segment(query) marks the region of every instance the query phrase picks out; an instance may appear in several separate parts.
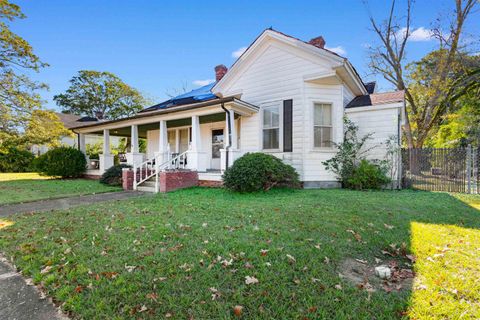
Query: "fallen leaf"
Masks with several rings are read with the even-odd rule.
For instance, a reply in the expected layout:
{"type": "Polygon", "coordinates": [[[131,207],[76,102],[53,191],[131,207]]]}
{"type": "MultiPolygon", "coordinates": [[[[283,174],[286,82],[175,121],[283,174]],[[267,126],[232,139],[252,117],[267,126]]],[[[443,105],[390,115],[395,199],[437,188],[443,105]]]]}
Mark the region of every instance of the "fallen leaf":
{"type": "Polygon", "coordinates": [[[148,299],[155,301],[157,301],[158,296],[157,294],[152,292],[152,293],[147,294],[146,297],[148,299]]]}
{"type": "Polygon", "coordinates": [[[260,250],[261,256],[266,256],[269,250],[265,249],[262,249],[260,250]]]}
{"type": "Polygon", "coordinates": [[[233,311],[235,316],[240,317],[242,315],[243,311],[243,306],[237,305],[233,308],[233,311]]]}
{"type": "Polygon", "coordinates": [[[339,290],[343,290],[342,286],[339,284],[338,284],[334,286],[335,288],[335,289],[339,290]]]}
{"type": "Polygon", "coordinates": [[[406,256],[413,264],[416,260],[416,257],[413,255],[406,255],[406,256]]]}
{"type": "Polygon", "coordinates": [[[125,269],[129,272],[133,272],[135,270],[136,266],[128,266],[126,263],[125,265],[125,269]]]}
{"type": "Polygon", "coordinates": [[[385,228],[390,230],[394,228],[394,226],[390,225],[384,223],[384,226],[385,228]]]}
{"type": "Polygon", "coordinates": [[[53,266],[46,266],[46,267],[42,269],[40,273],[43,274],[45,274],[51,271],[52,267],[53,266]]]}
{"type": "Polygon", "coordinates": [[[289,260],[289,261],[293,263],[297,261],[296,260],[292,255],[287,254],[286,256],[289,260]]]}
{"type": "Polygon", "coordinates": [[[250,276],[246,276],[245,279],[245,283],[248,285],[252,284],[256,284],[260,281],[258,279],[252,276],[252,277],[250,276]]]}

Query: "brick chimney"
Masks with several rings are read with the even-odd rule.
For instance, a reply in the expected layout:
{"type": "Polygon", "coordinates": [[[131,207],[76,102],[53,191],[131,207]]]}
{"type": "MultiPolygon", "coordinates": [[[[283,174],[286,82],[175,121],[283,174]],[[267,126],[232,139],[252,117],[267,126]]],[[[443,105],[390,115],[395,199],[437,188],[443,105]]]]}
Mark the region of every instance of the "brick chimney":
{"type": "Polygon", "coordinates": [[[228,69],[225,65],[221,64],[215,67],[215,74],[216,80],[217,82],[221,80],[226,73],[227,73],[228,69]]]}
{"type": "Polygon", "coordinates": [[[319,48],[324,49],[325,45],[325,41],[323,37],[321,36],[314,38],[309,41],[309,44],[311,44],[319,48]]]}

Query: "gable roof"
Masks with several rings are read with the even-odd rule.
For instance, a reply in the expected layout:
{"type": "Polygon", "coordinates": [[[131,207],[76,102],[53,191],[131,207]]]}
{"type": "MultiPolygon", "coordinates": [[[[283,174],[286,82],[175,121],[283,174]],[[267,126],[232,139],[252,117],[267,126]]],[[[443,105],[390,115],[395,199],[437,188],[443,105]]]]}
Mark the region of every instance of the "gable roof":
{"type": "Polygon", "coordinates": [[[288,35],[270,28],[263,31],[248,47],[234,63],[224,77],[212,87],[212,92],[218,96],[222,96],[222,91],[225,89],[226,85],[236,73],[238,73],[242,66],[256,48],[267,39],[275,39],[282,42],[322,57],[336,63],[338,65],[334,69],[342,69],[343,74],[347,74],[352,81],[352,85],[356,87],[357,94],[366,94],[368,93],[358,73],[347,59],[327,49],[318,47],[310,43],[288,35]]]}
{"type": "Polygon", "coordinates": [[[218,99],[216,95],[211,92],[212,87],[216,84],[212,83],[183,94],[181,94],[170,99],[155,105],[142,110],[138,113],[147,112],[163,109],[171,107],[189,104],[200,102],[209,101],[209,100],[218,99]]]}
{"type": "Polygon", "coordinates": [[[82,117],[77,115],[66,113],[55,112],[55,113],[63,124],[65,128],[70,129],[75,127],[79,127],[79,126],[92,124],[98,122],[98,119],[91,117],[85,116],[87,117],[82,117]]]}
{"type": "Polygon", "coordinates": [[[404,100],[404,91],[393,91],[395,92],[375,93],[364,95],[358,96],[353,99],[345,108],[350,108],[366,106],[372,106],[385,104],[403,102],[404,100]]]}

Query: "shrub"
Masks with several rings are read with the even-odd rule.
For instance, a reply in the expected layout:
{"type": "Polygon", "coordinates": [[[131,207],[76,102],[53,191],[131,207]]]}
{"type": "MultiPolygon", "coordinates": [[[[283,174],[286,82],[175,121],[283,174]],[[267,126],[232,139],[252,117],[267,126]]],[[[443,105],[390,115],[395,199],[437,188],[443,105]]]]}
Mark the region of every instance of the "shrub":
{"type": "Polygon", "coordinates": [[[362,137],[358,137],[358,126],[346,117],[344,117],[344,127],[345,129],[342,143],[333,143],[337,150],[337,152],[334,157],[326,161],[322,162],[326,169],[333,172],[337,176],[339,181],[345,186],[346,181],[352,176],[355,169],[363,158],[364,159],[366,155],[371,148],[365,148],[365,143],[371,138],[372,134],[370,133],[362,137]]]}
{"type": "Polygon", "coordinates": [[[35,168],[42,174],[50,176],[59,176],[63,178],[74,178],[79,177],[86,171],[86,159],[84,154],[80,151],[74,148],[68,147],[61,147],[50,150],[35,160],[35,168]]]}
{"type": "Polygon", "coordinates": [[[0,172],[25,172],[30,171],[31,165],[34,159],[34,155],[30,152],[26,150],[19,149],[11,146],[1,152],[0,153],[0,172]]]}
{"type": "Polygon", "coordinates": [[[101,183],[109,185],[116,186],[122,185],[122,169],[125,168],[131,168],[131,166],[126,164],[119,164],[111,167],[103,173],[103,174],[100,180],[101,183]]]}
{"type": "Polygon", "coordinates": [[[387,169],[386,167],[376,163],[363,159],[356,168],[354,168],[352,175],[347,179],[345,183],[345,187],[358,190],[373,189],[380,189],[392,180],[386,176],[387,169]]]}
{"type": "Polygon", "coordinates": [[[271,155],[260,153],[248,153],[235,161],[233,165],[226,170],[223,176],[224,186],[230,190],[242,192],[251,192],[270,189],[277,186],[298,187],[299,185],[298,175],[294,168],[284,163],[279,159],[271,155]]]}

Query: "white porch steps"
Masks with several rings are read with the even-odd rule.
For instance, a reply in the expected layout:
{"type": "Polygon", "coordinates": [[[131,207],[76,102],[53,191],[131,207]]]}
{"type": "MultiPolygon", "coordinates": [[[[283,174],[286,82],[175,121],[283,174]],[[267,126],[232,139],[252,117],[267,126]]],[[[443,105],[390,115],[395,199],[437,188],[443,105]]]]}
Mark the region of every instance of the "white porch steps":
{"type": "Polygon", "coordinates": [[[155,177],[153,177],[148,180],[144,181],[141,185],[137,186],[137,190],[140,191],[145,192],[149,192],[154,193],[155,191],[155,177]]]}

